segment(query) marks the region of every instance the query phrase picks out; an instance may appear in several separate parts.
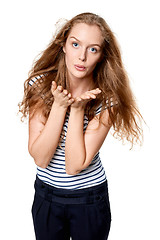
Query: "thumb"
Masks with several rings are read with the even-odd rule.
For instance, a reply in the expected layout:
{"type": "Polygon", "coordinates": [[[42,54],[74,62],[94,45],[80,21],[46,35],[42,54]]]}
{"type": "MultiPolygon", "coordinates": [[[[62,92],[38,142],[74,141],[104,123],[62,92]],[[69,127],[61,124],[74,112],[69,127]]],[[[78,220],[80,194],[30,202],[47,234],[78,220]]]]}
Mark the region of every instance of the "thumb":
{"type": "Polygon", "coordinates": [[[51,87],[53,91],[55,91],[57,87],[57,85],[55,81],[52,81],[52,86],[51,87]]]}

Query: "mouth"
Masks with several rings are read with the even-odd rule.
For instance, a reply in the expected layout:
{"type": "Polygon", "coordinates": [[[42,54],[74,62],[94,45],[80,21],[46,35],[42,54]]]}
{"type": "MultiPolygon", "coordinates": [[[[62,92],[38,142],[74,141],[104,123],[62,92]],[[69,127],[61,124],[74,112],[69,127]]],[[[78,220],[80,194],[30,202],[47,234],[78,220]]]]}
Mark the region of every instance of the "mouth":
{"type": "Polygon", "coordinates": [[[77,70],[80,71],[85,71],[86,67],[85,67],[81,65],[74,65],[77,70]]]}

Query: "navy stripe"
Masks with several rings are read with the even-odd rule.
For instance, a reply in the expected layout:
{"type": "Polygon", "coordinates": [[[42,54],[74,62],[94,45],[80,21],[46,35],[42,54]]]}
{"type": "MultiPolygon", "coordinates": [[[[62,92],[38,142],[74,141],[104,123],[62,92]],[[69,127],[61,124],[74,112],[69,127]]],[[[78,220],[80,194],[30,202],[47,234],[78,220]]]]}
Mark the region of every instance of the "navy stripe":
{"type": "MultiPolygon", "coordinates": [[[[87,175],[91,173],[97,171],[95,170],[99,169],[100,162],[97,167],[97,168],[94,169],[86,173],[74,175],[75,176],[71,175],[73,176],[67,176],[61,177],[63,176],[58,176],[58,178],[73,178],[73,177],[77,178],[77,176],[82,176],[87,175]]],[[[45,171],[44,171],[39,168],[38,169],[38,170],[47,174],[49,174],[47,171],[47,170],[52,173],[66,174],[65,170],[64,168],[64,172],[60,172],[52,170],[48,168],[47,167],[45,171]]],[[[86,170],[83,170],[84,173],[86,170]]],[[[81,180],[81,178],[78,179],[81,180]]]]}
{"type": "MultiPolygon", "coordinates": [[[[50,168],[57,169],[62,169],[64,168],[60,167],[59,168],[54,166],[54,164],[53,162],[49,162],[51,163],[48,165],[50,168]],[[52,163],[53,165],[51,165],[52,163]]],[[[91,163],[88,168],[82,170],[81,172],[87,171],[85,170],[87,169],[93,165],[96,166],[100,165],[100,160],[98,163],[97,161],[95,165],[95,163],[91,163]]],[[[48,169],[48,168],[47,167],[47,169],[48,169]]]]}
{"type": "MultiPolygon", "coordinates": [[[[84,183],[80,183],[72,185],[63,186],[63,188],[72,188],[74,185],[75,188],[74,189],[79,189],[80,188],[80,185],[84,187],[85,186],[90,185],[87,183],[90,183],[98,179],[103,176],[104,176],[105,181],[106,179],[105,175],[101,174],[103,175],[97,177],[97,178],[92,179],[86,182],[85,181],[85,185],[84,183]],[[76,186],[79,186],[79,187],[76,188],[76,186]]],[[[50,183],[53,181],[48,177],[44,177],[46,178],[50,181],[42,180],[45,182],[53,186],[57,187],[61,187],[61,185],[58,185],[54,183],[55,184],[50,183]]],[[[38,177],[42,177],[42,178],[45,176],[38,174],[37,173],[38,177]]],[[[69,181],[64,181],[68,183],[68,182],[71,183],[69,181]]],[[[102,182],[101,180],[100,182],[102,182]]],[[[95,185],[94,183],[93,185],[95,185]]]]}
{"type": "MultiPolygon", "coordinates": [[[[100,171],[94,174],[84,177],[82,175],[82,178],[80,178],[76,179],[77,178],[76,175],[72,176],[65,176],[67,177],[58,176],[59,179],[73,179],[75,177],[75,180],[68,181],[67,182],[71,183],[72,182],[80,181],[88,178],[93,177],[97,175],[104,170],[102,166],[101,167],[100,171]]],[[[45,173],[45,174],[50,176],[53,177],[53,175],[49,173],[42,170],[38,169],[40,172],[45,173]]],[[[64,181],[54,180],[55,183],[56,182],[65,183],[66,181],[64,181]]],[[[45,178],[47,177],[45,176],[44,176],[45,178]]],[[[53,181],[53,180],[49,179],[52,181],[53,181]]],[[[55,175],[54,177],[56,177],[55,175]]]]}
{"type": "MultiPolygon", "coordinates": [[[[103,183],[106,179],[107,180],[105,176],[104,180],[98,181],[95,182],[97,183],[94,182],[93,186],[103,183]]],[[[84,187],[82,188],[90,186],[91,188],[91,186],[92,185],[88,184],[83,185],[85,184],[81,185],[82,186],[84,187]]],[[[76,188],[74,188],[75,190],[80,188],[80,186],[76,188]]]]}
{"type": "MultiPolygon", "coordinates": [[[[56,165],[61,166],[65,166],[65,164],[53,163],[56,165]]],[[[46,169],[47,169],[47,168],[46,167],[46,169]]]]}
{"type": "Polygon", "coordinates": [[[49,164],[48,166],[51,168],[58,169],[64,169],[61,167],[56,167],[49,164]]]}
{"type": "Polygon", "coordinates": [[[102,176],[99,176],[96,178],[87,182],[88,184],[83,185],[85,184],[77,184],[78,187],[74,189],[79,189],[81,185],[82,186],[84,186],[82,187],[90,185],[90,183],[94,181],[94,186],[95,184],[95,180],[99,179],[103,176],[104,176],[104,180],[98,181],[98,183],[102,182],[107,179],[106,178],[104,175],[100,175],[102,176]]]}

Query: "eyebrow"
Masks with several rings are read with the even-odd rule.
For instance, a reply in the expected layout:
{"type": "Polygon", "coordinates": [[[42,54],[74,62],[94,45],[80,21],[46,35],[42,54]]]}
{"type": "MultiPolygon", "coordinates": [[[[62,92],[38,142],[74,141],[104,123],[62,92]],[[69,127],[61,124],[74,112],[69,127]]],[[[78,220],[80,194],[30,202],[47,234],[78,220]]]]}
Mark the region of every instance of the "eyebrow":
{"type": "MultiPolygon", "coordinates": [[[[98,44],[96,43],[94,44],[95,43],[88,45],[90,46],[97,46],[101,48],[102,47],[98,44]]],[[[72,38],[73,38],[78,41],[81,42],[80,40],[73,36],[69,37],[72,38]]]]}

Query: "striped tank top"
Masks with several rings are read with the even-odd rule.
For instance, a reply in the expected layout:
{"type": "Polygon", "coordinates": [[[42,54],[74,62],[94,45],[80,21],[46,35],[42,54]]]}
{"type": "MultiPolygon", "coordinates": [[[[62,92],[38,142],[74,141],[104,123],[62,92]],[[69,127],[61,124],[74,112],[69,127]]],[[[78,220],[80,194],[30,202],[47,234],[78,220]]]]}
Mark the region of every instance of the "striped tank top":
{"type": "MultiPolygon", "coordinates": [[[[95,155],[89,166],[85,169],[84,169],[79,173],[75,175],[68,175],[65,170],[65,143],[66,137],[69,118],[69,114],[67,111],[66,114],[63,126],[63,131],[65,134],[58,145],[54,154],[49,164],[45,169],[38,166],[37,167],[37,174],[38,178],[47,184],[48,184],[57,188],[70,189],[74,190],[79,189],[90,187],[100,184],[107,180],[106,177],[105,171],[102,164],[99,151],[96,155],[95,155]]],[[[87,117],[84,113],[84,119],[83,132],[85,132],[89,122],[87,117]]],[[[96,110],[95,115],[100,114],[102,105],[100,103],[100,105],[96,110]]],[[[36,79],[32,79],[28,84],[32,85],[36,79]]]]}

